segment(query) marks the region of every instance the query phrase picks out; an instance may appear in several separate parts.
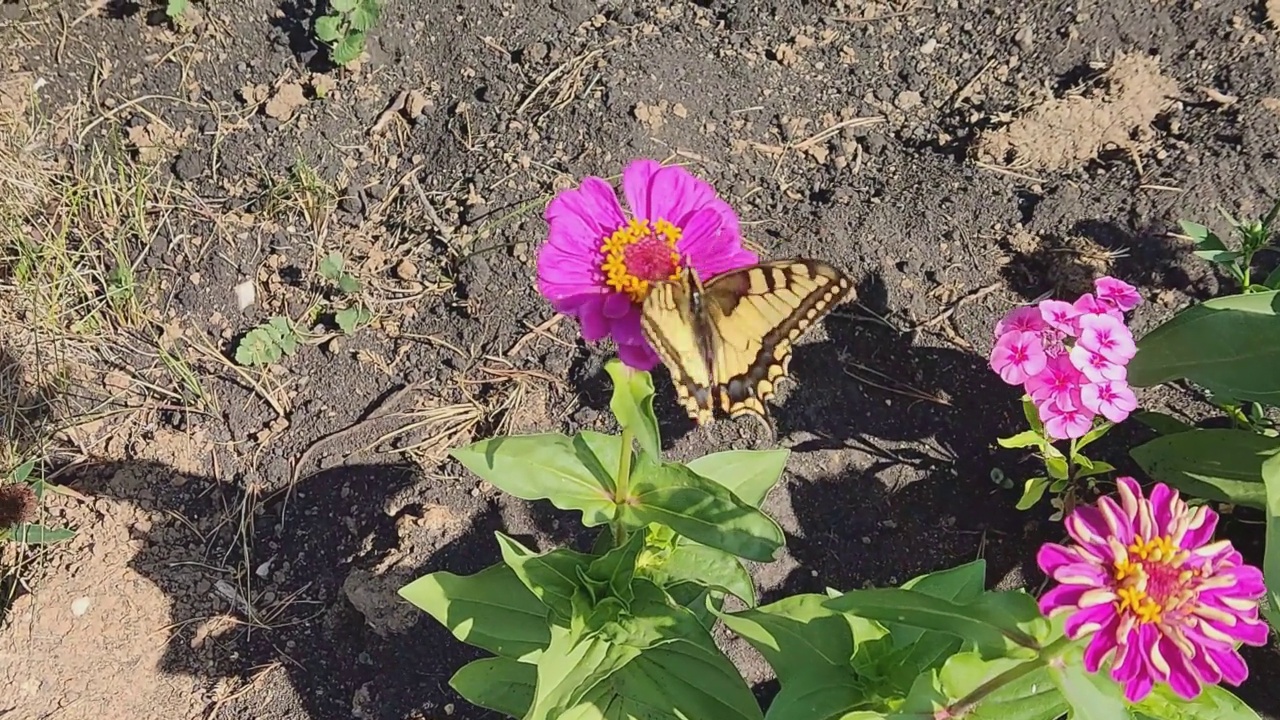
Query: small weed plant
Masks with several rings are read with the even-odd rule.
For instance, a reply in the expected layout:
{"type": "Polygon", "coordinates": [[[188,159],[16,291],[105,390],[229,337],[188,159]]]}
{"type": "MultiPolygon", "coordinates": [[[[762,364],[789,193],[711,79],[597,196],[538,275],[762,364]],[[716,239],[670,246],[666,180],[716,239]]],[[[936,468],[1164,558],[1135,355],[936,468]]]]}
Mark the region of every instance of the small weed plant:
{"type": "Polygon", "coordinates": [[[315,37],[329,48],[330,58],[337,65],[346,66],[358,59],[365,50],[367,33],[371,30],[380,17],[382,0],[329,0],[330,13],[316,20],[314,28],[315,37]]]}
{"type": "Polygon", "coordinates": [[[0,477],[0,542],[6,541],[30,545],[41,545],[64,541],[75,536],[74,530],[52,527],[36,522],[40,503],[49,487],[35,471],[36,465],[35,460],[30,460],[15,468],[5,477],[0,477]]]}
{"type": "MultiPolygon", "coordinates": [[[[357,297],[363,288],[359,281],[345,269],[345,261],[341,253],[334,252],[324,256],[319,265],[318,272],[325,285],[325,297],[312,305],[306,314],[308,320],[313,321],[326,312],[332,312],[334,322],[343,334],[352,335],[372,320],[372,313],[357,297]]],[[[304,332],[289,317],[275,316],[252,329],[242,338],[235,351],[236,362],[244,366],[266,366],[279,362],[282,358],[294,355],[299,345],[317,343],[329,338],[327,334],[314,335],[304,332]]]]}

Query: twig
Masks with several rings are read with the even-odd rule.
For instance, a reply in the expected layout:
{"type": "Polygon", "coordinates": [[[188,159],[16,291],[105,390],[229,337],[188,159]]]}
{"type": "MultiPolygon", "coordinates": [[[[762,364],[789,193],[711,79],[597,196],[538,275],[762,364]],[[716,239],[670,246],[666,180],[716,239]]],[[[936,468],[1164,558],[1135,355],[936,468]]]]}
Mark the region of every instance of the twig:
{"type": "Polygon", "coordinates": [[[949,306],[930,319],[914,326],[909,330],[913,332],[918,330],[927,329],[946,321],[959,308],[964,305],[977,300],[997,290],[1003,285],[999,282],[995,282],[986,286],[976,289],[952,302],[949,306]]]}
{"type": "Polygon", "coordinates": [[[530,328],[530,331],[517,340],[504,354],[508,357],[515,355],[531,340],[537,336],[545,336],[553,339],[557,339],[548,332],[564,319],[565,315],[557,313],[557,314],[536,326],[530,328]]]}
{"type": "Polygon", "coordinates": [[[395,392],[380,403],[366,416],[343,429],[321,437],[308,446],[298,457],[290,473],[289,488],[297,483],[301,469],[308,461],[313,453],[322,446],[347,436],[364,427],[371,422],[381,419],[393,410],[410,393],[422,387],[423,383],[410,383],[395,392]]]}

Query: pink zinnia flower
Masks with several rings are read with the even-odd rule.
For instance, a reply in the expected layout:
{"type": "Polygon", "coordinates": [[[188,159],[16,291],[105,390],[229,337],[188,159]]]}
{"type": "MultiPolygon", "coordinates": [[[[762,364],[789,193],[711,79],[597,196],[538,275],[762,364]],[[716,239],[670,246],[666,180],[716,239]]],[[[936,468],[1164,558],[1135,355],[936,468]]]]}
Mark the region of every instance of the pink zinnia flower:
{"type": "Polygon", "coordinates": [[[1041,611],[1050,615],[1069,613],[1064,632],[1073,640],[1092,635],[1083,658],[1086,669],[1095,673],[1108,658],[1111,677],[1124,686],[1125,698],[1134,703],[1146,698],[1156,682],[1167,683],[1176,694],[1189,700],[1199,696],[1202,684],[1225,682],[1238,687],[1247,677],[1248,669],[1238,650],[1240,643],[1265,646],[1269,629],[1258,617],[1258,599],[1266,593],[1261,571],[1244,563],[1229,541],[1212,541],[1218,516],[1206,505],[1191,509],[1165,484],[1156,484],[1148,500],[1133,477],[1118,478],[1119,503],[1105,496],[1095,506],[1079,506],[1064,522],[1074,546],[1046,543],[1036,557],[1041,570],[1061,584],[1040,598],[1041,611]]]}
{"type": "Polygon", "coordinates": [[[1014,309],[1007,314],[996,325],[995,334],[997,338],[1013,330],[1024,332],[1040,332],[1046,328],[1046,324],[1038,307],[1030,306],[1022,306],[1014,309]]]}
{"type": "Polygon", "coordinates": [[[1122,312],[1126,312],[1135,308],[1142,303],[1142,298],[1135,287],[1115,278],[1108,276],[1096,279],[1095,284],[1096,293],[1099,301],[1112,304],[1122,312]]]}
{"type": "Polygon", "coordinates": [[[1080,333],[1077,342],[1077,347],[1083,347],[1106,358],[1113,363],[1120,365],[1125,364],[1136,355],[1136,346],[1131,333],[1122,321],[1108,315],[1091,314],[1079,317],[1080,333]]]}
{"type": "Polygon", "coordinates": [[[1108,381],[1106,382],[1085,384],[1080,389],[1081,401],[1086,408],[1105,417],[1115,423],[1123,422],[1137,407],[1136,396],[1125,381],[1108,381]]]}
{"type": "Polygon", "coordinates": [[[622,184],[630,212],[625,215],[612,186],[599,177],[586,177],[578,187],[562,191],[549,204],[544,214],[549,226],[548,240],[539,250],[537,263],[538,289],[559,312],[577,317],[584,337],[591,343],[611,336],[618,347],[618,356],[626,365],[639,370],[651,370],[659,360],[641,331],[640,308],[652,283],[674,279],[688,266],[702,279],[758,262],[757,255],[743,248],[738,219],[728,204],[718,197],[710,185],[678,166],[660,166],[655,160],[635,160],[623,170],[622,184]]]}
{"type": "Polygon", "coordinates": [[[1047,359],[1039,335],[1033,332],[1011,331],[1001,336],[994,346],[990,358],[990,367],[999,374],[1006,383],[1013,385],[1020,384],[1044,369],[1047,359]]]}

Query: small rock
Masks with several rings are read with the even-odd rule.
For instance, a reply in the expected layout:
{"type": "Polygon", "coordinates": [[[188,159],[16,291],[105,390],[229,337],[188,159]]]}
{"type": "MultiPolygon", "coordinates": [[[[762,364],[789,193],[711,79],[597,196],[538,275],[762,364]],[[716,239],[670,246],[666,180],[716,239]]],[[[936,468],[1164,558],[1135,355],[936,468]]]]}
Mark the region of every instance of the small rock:
{"type": "Polygon", "coordinates": [[[537,42],[531,44],[524,49],[522,56],[524,60],[536,62],[543,60],[548,56],[549,48],[545,43],[537,42]]]}
{"type": "Polygon", "coordinates": [[[77,617],[83,616],[89,609],[92,603],[91,599],[88,597],[80,597],[71,602],[71,610],[73,615],[77,617]]]}
{"type": "Polygon", "coordinates": [[[920,53],[924,55],[930,55],[936,51],[938,44],[936,39],[930,38],[920,47],[920,53]]]}
{"type": "Polygon", "coordinates": [[[395,275],[398,279],[406,281],[411,281],[416,279],[418,274],[418,267],[410,260],[406,259],[400,261],[394,268],[395,275]]]}
{"type": "Polygon", "coordinates": [[[1030,26],[1022,26],[1015,35],[1014,40],[1020,49],[1025,52],[1030,50],[1033,46],[1033,34],[1030,26]]]}
{"type": "Polygon", "coordinates": [[[909,90],[900,92],[895,99],[895,106],[901,110],[906,111],[919,107],[922,103],[922,95],[918,92],[909,90]]]}

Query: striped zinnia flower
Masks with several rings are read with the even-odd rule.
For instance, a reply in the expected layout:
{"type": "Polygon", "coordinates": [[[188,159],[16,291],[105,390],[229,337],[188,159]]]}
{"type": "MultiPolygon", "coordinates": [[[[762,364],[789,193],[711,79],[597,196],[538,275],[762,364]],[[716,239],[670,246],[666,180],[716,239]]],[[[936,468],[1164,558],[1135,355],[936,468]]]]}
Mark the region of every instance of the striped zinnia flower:
{"type": "Polygon", "coordinates": [[[1208,507],[1189,508],[1174,490],[1160,483],[1148,499],[1132,477],[1118,478],[1119,503],[1105,496],[1094,506],[1080,506],[1064,522],[1075,545],[1044,544],[1037,556],[1039,566],[1059,584],[1039,600],[1045,614],[1070,613],[1064,631],[1073,639],[1092,635],[1084,656],[1086,670],[1095,673],[1108,658],[1112,678],[1124,687],[1125,697],[1133,703],[1145,698],[1157,682],[1167,683],[1175,693],[1189,700],[1199,695],[1202,684],[1228,683],[1238,687],[1249,673],[1238,650],[1239,644],[1265,645],[1269,628],[1258,618],[1258,599],[1266,593],[1261,570],[1246,564],[1228,540],[1213,541],[1218,516],[1208,507]]]}

